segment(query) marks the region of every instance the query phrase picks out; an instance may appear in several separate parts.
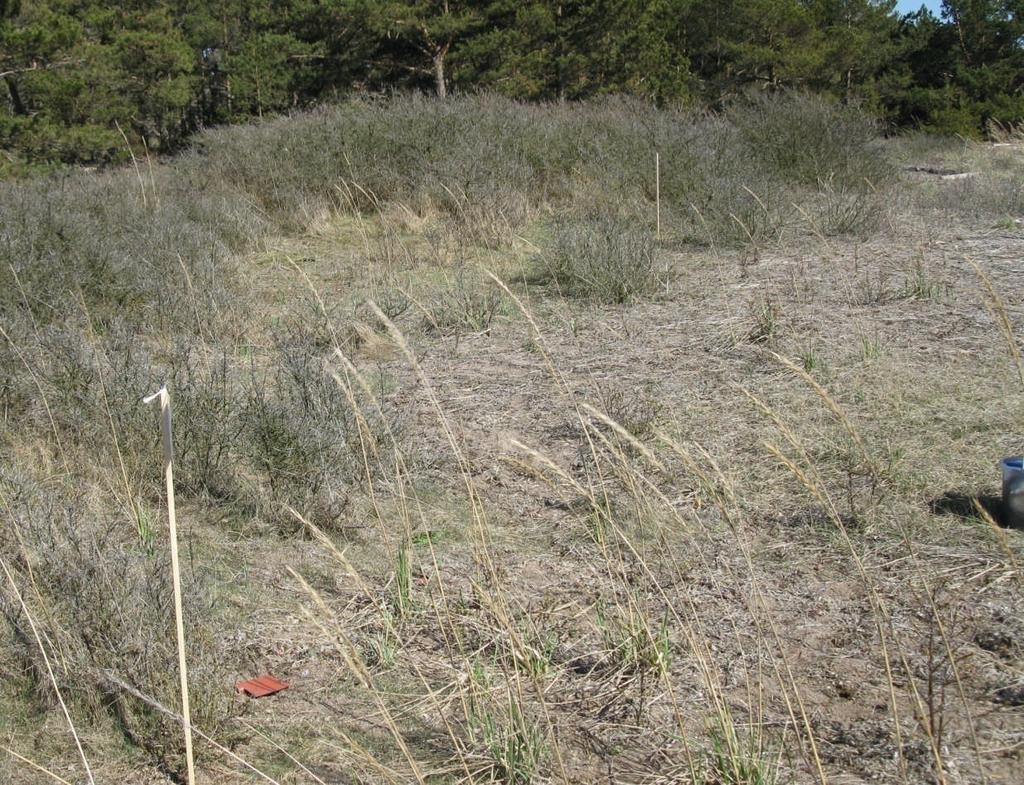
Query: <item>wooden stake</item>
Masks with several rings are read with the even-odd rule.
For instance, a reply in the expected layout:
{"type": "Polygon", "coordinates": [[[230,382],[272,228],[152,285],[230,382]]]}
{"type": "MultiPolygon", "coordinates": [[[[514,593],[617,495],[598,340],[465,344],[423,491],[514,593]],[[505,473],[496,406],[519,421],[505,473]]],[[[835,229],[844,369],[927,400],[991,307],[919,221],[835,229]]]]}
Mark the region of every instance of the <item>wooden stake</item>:
{"type": "Polygon", "coordinates": [[[656,238],[660,240],[660,228],[661,224],[660,213],[660,153],[656,151],[655,157],[656,193],[656,238]]]}
{"type": "Polygon", "coordinates": [[[195,785],[191,722],[190,713],[180,577],[172,465],[173,461],[173,450],[171,404],[169,393],[165,384],[155,393],[142,400],[148,404],[159,397],[161,412],[161,429],[166,481],[174,604],[181,691],[182,713],[186,755],[188,785],[195,785]]]}

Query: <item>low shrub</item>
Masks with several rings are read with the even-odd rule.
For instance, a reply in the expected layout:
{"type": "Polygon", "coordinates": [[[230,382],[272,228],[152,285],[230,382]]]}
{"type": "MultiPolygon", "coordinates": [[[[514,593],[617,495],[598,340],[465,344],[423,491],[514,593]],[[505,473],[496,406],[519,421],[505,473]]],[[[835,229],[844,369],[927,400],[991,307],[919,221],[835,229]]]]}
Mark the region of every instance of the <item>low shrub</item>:
{"type": "Polygon", "coordinates": [[[490,328],[494,320],[506,310],[506,300],[503,293],[489,281],[480,281],[461,272],[435,290],[426,306],[427,312],[424,316],[424,326],[429,330],[448,335],[455,334],[484,332],[490,328]]]}
{"type": "Polygon", "coordinates": [[[877,229],[885,216],[886,208],[886,196],[878,191],[855,188],[835,187],[831,181],[821,183],[814,220],[823,235],[828,236],[844,236],[867,237],[877,229]]]}
{"type": "Polygon", "coordinates": [[[565,296],[589,298],[599,302],[619,304],[654,295],[663,289],[667,279],[667,270],[657,261],[654,240],[649,231],[617,216],[602,215],[594,217],[568,220],[556,225],[550,247],[537,259],[540,278],[550,280],[565,296]]]}

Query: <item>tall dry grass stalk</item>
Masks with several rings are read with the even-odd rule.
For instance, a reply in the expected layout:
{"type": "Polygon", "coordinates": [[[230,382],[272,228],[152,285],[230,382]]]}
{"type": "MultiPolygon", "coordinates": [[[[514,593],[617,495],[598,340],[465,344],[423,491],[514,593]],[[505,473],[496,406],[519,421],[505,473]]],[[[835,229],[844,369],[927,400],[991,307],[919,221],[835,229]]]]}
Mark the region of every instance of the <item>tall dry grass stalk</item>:
{"type": "Polygon", "coordinates": [[[26,604],[10,570],[5,560],[0,557],[0,565],[30,627],[36,643],[44,662],[49,681],[60,705],[80,758],[90,785],[95,785],[92,769],[86,756],[77,731],[64,698],[60,689],[42,639],[31,612],[26,604]]]}
{"type": "Polygon", "coordinates": [[[977,261],[969,257],[965,257],[967,262],[974,270],[984,288],[985,294],[983,301],[996,323],[998,329],[1006,345],[1008,353],[1016,369],[1019,381],[1024,385],[1024,360],[1016,334],[1004,300],[996,289],[989,275],[985,272],[977,261]]]}
{"type": "Polygon", "coordinates": [[[660,240],[661,236],[661,173],[660,152],[655,151],[655,188],[656,210],[656,238],[660,240]]]}
{"type": "Polygon", "coordinates": [[[143,206],[148,208],[148,197],[145,183],[137,158],[125,133],[118,121],[115,120],[115,126],[122,137],[131,159],[140,190],[143,206]]]}
{"type": "Polygon", "coordinates": [[[7,746],[0,744],[0,749],[9,755],[33,770],[45,775],[51,779],[64,785],[72,785],[72,783],[36,762],[20,754],[7,746]]]}

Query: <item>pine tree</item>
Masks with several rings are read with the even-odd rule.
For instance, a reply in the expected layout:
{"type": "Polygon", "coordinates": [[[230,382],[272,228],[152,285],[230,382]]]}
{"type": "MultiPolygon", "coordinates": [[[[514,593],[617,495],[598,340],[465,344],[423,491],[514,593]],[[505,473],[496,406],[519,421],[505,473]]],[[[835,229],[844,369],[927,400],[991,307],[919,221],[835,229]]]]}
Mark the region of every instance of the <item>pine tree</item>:
{"type": "Polygon", "coordinates": [[[479,28],[484,18],[479,4],[466,0],[389,0],[385,2],[364,2],[360,10],[369,28],[380,36],[380,51],[390,69],[431,76],[437,97],[445,98],[448,92],[448,60],[453,48],[479,28]]]}
{"type": "Polygon", "coordinates": [[[1015,123],[1024,121],[1024,0],[943,0],[943,15],[955,30],[957,57],[955,76],[960,107],[967,110],[983,125],[996,121],[1015,123]]]}

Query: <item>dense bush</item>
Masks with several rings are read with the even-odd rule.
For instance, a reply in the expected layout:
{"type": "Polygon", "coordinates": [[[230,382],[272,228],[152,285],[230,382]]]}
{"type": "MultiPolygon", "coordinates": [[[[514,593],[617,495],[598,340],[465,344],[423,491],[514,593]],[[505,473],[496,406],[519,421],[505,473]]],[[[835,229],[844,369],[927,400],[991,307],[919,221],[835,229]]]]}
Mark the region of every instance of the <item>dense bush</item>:
{"type": "Polygon", "coordinates": [[[882,184],[892,176],[891,168],[879,150],[880,142],[877,123],[855,106],[830,104],[807,94],[792,93],[779,96],[759,96],[736,104],[726,113],[729,120],[736,126],[758,169],[784,182],[813,186],[826,181],[844,188],[882,184]]]}
{"type": "Polygon", "coordinates": [[[263,222],[244,200],[221,192],[210,181],[198,182],[185,173],[174,169],[153,180],[136,181],[127,171],[46,178],[18,184],[0,184],[0,212],[5,216],[0,231],[0,310],[25,309],[39,322],[59,321],[75,313],[103,325],[114,318],[146,320],[166,330],[183,329],[179,320],[202,320],[205,329],[215,329],[238,293],[232,289],[238,278],[230,268],[232,252],[250,246],[263,230],[263,222]],[[140,185],[149,195],[142,199],[140,185]]]}
{"type": "Polygon", "coordinates": [[[297,230],[329,208],[373,213],[392,203],[421,215],[436,212],[447,216],[460,238],[487,247],[499,247],[544,206],[573,200],[602,210],[610,203],[641,206],[649,220],[653,215],[655,154],[660,155],[662,208],[684,238],[730,246],[771,241],[792,218],[792,202],[813,202],[815,193],[873,192],[884,188],[893,173],[880,148],[874,123],[855,108],[838,106],[810,96],[784,95],[739,101],[722,116],[673,109],[655,110],[638,99],[610,98],[586,104],[527,106],[492,96],[435,101],[419,96],[354,101],[297,118],[209,132],[198,139],[195,153],[178,164],[190,177],[227,185],[284,228],[297,230]]]}

